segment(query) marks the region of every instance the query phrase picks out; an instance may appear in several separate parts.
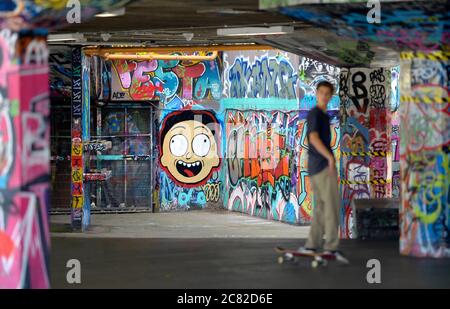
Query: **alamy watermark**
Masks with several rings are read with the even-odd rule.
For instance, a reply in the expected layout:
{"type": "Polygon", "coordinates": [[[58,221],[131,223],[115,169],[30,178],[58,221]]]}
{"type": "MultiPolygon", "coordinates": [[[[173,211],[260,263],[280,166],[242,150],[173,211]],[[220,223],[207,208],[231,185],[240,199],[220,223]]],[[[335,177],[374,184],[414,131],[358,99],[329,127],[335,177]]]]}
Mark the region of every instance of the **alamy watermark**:
{"type": "Polygon", "coordinates": [[[367,20],[367,22],[371,24],[376,23],[381,23],[381,5],[380,0],[369,0],[367,3],[367,7],[371,8],[367,14],[366,16],[367,20]]]}
{"type": "Polygon", "coordinates": [[[81,284],[81,264],[79,260],[75,259],[71,259],[67,261],[66,266],[69,269],[66,275],[66,277],[67,283],[72,284],[81,284]]]}
{"type": "Polygon", "coordinates": [[[368,284],[381,284],[381,264],[379,260],[377,259],[371,259],[367,261],[366,267],[371,269],[367,272],[366,278],[368,284]]]}

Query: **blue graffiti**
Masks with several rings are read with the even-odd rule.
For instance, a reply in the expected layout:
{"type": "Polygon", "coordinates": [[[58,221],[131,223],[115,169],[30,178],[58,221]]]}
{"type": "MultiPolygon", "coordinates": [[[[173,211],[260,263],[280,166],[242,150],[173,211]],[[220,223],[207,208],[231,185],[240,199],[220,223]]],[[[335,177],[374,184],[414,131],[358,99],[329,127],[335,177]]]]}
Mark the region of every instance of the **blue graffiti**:
{"type": "Polygon", "coordinates": [[[202,99],[206,97],[208,90],[209,90],[213,98],[217,100],[221,99],[221,85],[219,69],[215,61],[211,61],[207,62],[204,62],[205,69],[205,73],[196,80],[195,85],[193,97],[197,99],[202,99]]]}
{"type": "Polygon", "coordinates": [[[194,208],[204,208],[206,204],[206,196],[201,188],[192,188],[188,189],[179,187],[172,181],[169,178],[163,171],[160,174],[160,195],[161,209],[164,210],[185,209],[194,208]]]}
{"type": "Polygon", "coordinates": [[[296,99],[295,87],[298,77],[296,71],[288,60],[283,57],[271,57],[265,56],[251,64],[242,58],[236,58],[234,63],[231,67],[229,71],[230,90],[229,97],[236,98],[274,98],[296,99]]]}
{"type": "Polygon", "coordinates": [[[162,92],[157,89],[156,94],[160,96],[161,100],[166,103],[176,94],[179,86],[179,80],[177,76],[174,72],[170,70],[178,65],[179,61],[172,61],[158,60],[158,66],[155,72],[156,77],[150,78],[155,86],[161,84],[164,86],[162,92]]]}

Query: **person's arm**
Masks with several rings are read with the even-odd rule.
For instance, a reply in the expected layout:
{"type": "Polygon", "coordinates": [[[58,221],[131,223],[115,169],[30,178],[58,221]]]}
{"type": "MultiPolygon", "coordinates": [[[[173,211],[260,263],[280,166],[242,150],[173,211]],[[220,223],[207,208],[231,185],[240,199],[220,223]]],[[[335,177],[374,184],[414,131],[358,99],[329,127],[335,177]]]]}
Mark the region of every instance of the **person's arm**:
{"type": "Polygon", "coordinates": [[[333,173],[335,172],[335,160],[333,155],[320,139],[318,131],[314,131],[309,133],[309,143],[313,145],[318,152],[324,157],[327,159],[329,167],[329,171],[333,173]]]}

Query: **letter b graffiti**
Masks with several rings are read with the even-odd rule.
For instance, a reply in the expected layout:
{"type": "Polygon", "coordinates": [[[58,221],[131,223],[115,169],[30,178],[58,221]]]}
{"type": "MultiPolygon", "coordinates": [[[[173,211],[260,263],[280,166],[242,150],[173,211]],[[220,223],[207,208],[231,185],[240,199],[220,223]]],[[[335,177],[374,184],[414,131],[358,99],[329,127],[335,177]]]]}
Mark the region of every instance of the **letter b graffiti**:
{"type": "Polygon", "coordinates": [[[81,284],[81,264],[79,260],[75,259],[72,259],[67,261],[66,267],[70,269],[67,273],[66,278],[67,282],[70,284],[81,284]]]}

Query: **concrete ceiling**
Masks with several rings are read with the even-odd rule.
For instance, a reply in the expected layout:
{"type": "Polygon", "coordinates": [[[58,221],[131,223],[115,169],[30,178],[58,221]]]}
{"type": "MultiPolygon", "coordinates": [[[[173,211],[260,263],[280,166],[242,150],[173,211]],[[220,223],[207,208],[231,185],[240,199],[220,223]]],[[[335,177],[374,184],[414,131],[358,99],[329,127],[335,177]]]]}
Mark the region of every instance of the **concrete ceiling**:
{"type": "Polygon", "coordinates": [[[235,25],[274,23],[290,23],[293,19],[278,13],[262,11],[258,9],[259,4],[258,0],[169,0],[163,1],[159,0],[138,0],[126,6],[126,13],[122,16],[106,18],[98,18],[79,24],[68,25],[57,32],[81,32],[104,31],[108,32],[119,31],[149,30],[156,29],[166,29],[198,27],[221,27],[235,25]]]}
{"type": "MultiPolygon", "coordinates": [[[[372,46],[371,50],[376,55],[369,60],[349,63],[341,59],[344,58],[326,47],[342,43],[343,38],[326,29],[321,29],[308,23],[297,20],[274,11],[263,11],[258,9],[259,1],[255,0],[138,0],[126,6],[126,12],[123,16],[107,18],[95,18],[89,21],[78,24],[67,25],[51,33],[83,33],[85,40],[82,45],[104,45],[108,46],[133,45],[150,47],[165,46],[209,46],[217,44],[249,44],[253,43],[269,45],[297,54],[303,55],[335,65],[340,66],[375,65],[377,59],[381,59],[385,66],[387,62],[395,66],[398,59],[398,54],[380,46],[372,46]],[[226,37],[217,35],[217,29],[227,27],[270,26],[274,25],[286,25],[295,27],[294,33],[283,35],[226,37]],[[188,33],[192,33],[193,37],[189,39],[188,33]]],[[[356,41],[347,38],[345,46],[354,45],[356,50],[356,41]]]]}

